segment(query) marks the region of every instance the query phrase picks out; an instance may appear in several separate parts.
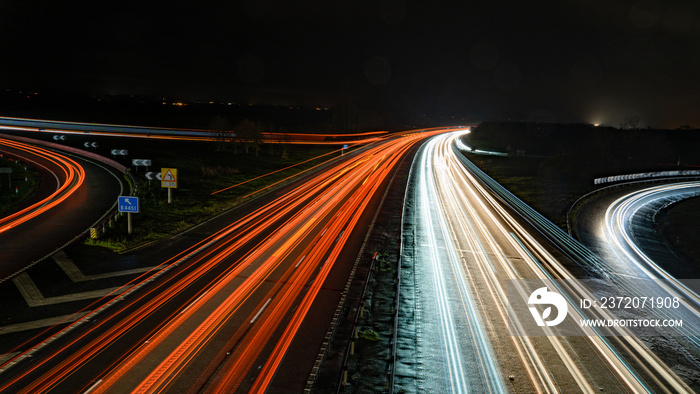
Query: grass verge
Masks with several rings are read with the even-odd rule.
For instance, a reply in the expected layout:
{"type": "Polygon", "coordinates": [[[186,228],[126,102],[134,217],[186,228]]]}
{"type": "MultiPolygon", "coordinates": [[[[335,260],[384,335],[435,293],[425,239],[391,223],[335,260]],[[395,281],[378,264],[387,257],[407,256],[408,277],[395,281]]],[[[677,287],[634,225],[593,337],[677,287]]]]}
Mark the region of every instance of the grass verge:
{"type": "Polygon", "coordinates": [[[531,207],[561,228],[567,231],[567,215],[569,209],[581,195],[593,190],[592,180],[576,178],[565,178],[548,175],[544,170],[548,159],[541,158],[521,157],[507,156],[509,157],[483,156],[468,154],[467,158],[475,164],[496,181],[531,207]]]}
{"type": "Polygon", "coordinates": [[[150,169],[153,173],[161,168],[178,168],[178,188],[172,190],[172,202],[168,203],[168,191],[156,180],[148,181],[145,177],[145,169],[132,168],[134,194],[139,197],[140,212],[132,214],[132,234],[128,234],[126,214],[97,239],[87,239],[88,244],[106,247],[121,253],[139,246],[188,229],[240,204],[250,198],[258,191],[315,166],[333,157],[335,148],[297,145],[286,147],[284,157],[280,148],[268,147],[260,150],[257,155],[254,151],[236,153],[231,149],[221,151],[210,143],[170,143],[166,150],[146,146],[134,147],[142,157],[153,157],[153,164],[160,163],[159,167],[150,169]],[[211,195],[237,184],[242,185],[211,195]]]}

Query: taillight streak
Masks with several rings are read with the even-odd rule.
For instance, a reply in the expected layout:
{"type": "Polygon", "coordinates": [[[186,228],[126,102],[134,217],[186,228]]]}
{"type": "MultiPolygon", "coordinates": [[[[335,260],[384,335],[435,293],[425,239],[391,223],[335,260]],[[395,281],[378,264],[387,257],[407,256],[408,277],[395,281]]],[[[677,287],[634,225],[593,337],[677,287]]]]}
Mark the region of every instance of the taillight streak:
{"type": "Polygon", "coordinates": [[[63,182],[59,181],[59,185],[56,191],[40,201],[28,207],[0,219],[0,233],[4,232],[21,224],[49,210],[62,202],[67,198],[77,191],[85,180],[85,172],[82,166],[72,159],[60,154],[45,149],[22,143],[4,139],[0,139],[0,144],[14,148],[42,158],[50,162],[61,170],[63,177],[63,182]]]}

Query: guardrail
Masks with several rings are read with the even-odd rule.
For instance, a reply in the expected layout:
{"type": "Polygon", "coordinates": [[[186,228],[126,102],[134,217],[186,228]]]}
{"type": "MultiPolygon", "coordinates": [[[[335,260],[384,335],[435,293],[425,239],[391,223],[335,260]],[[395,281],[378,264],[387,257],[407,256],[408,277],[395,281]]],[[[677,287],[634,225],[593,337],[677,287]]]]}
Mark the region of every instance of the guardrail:
{"type": "Polygon", "coordinates": [[[60,144],[14,135],[0,134],[0,137],[37,145],[41,145],[50,148],[72,153],[77,155],[95,160],[114,168],[123,173],[127,173],[127,167],[113,160],[95,153],[80,149],[60,144]]]}
{"type": "Polygon", "coordinates": [[[488,189],[490,193],[502,202],[504,206],[508,207],[542,236],[554,245],[561,252],[567,256],[592,278],[600,278],[602,273],[606,273],[604,262],[595,254],[560,228],[506,189],[465,157],[458,147],[453,145],[453,149],[458,158],[468,170],[478,178],[484,187],[488,189]]]}
{"type": "Polygon", "coordinates": [[[670,170],[668,171],[647,172],[641,173],[629,174],[596,178],[594,180],[594,185],[616,182],[625,181],[641,180],[651,178],[663,178],[683,176],[700,176],[700,170],[670,170]]]}
{"type": "MultiPolygon", "coordinates": [[[[0,134],[0,137],[11,139],[27,143],[39,145],[66,152],[99,162],[113,168],[127,176],[131,177],[133,185],[137,184],[133,181],[133,177],[127,167],[116,161],[98,154],[77,148],[55,143],[14,135],[0,134]]],[[[104,233],[105,226],[111,226],[115,220],[121,216],[117,209],[115,201],[114,206],[107,211],[100,219],[87,230],[76,237],[77,240],[87,235],[92,236],[93,230],[98,233],[94,238],[100,235],[100,233],[104,233]]],[[[136,191],[131,190],[130,195],[136,191]]]]}
{"type": "MultiPolygon", "coordinates": [[[[362,290],[359,298],[361,302],[355,314],[352,326],[347,338],[347,344],[340,364],[341,368],[337,382],[336,392],[339,393],[343,387],[347,384],[348,372],[347,367],[348,361],[353,354],[354,347],[354,343],[359,337],[359,327],[358,322],[363,316],[364,307],[366,295],[372,273],[376,271],[376,267],[375,263],[379,257],[379,253],[375,252],[373,255],[369,265],[362,290]]],[[[381,209],[398,173],[397,170],[393,175],[382,198],[378,208],[370,225],[370,231],[366,233],[360,252],[352,270],[342,298],[338,306],[347,311],[346,298],[350,290],[350,286],[354,279],[360,260],[370,235],[374,229],[376,221],[381,209]]],[[[392,360],[387,372],[387,391],[393,391],[393,383],[396,354],[396,331],[398,312],[398,303],[393,312],[395,318],[392,339],[392,360]]],[[[315,376],[310,376],[305,392],[310,392],[313,388],[315,381],[315,376]]],[[[331,328],[332,334],[326,336],[326,341],[332,340],[335,336],[338,326],[333,323],[331,328]]],[[[316,364],[314,370],[320,369],[325,357],[325,350],[322,351],[323,356],[318,359],[316,364]]],[[[400,244],[399,255],[397,262],[397,275],[400,273],[401,251],[402,246],[400,244]]],[[[398,165],[402,166],[406,159],[404,156],[398,165]]],[[[399,288],[397,286],[397,302],[399,288]]],[[[353,300],[358,300],[353,294],[353,300]]],[[[403,214],[400,222],[403,223],[403,214]]],[[[402,201],[402,206],[406,205],[402,201]]],[[[340,313],[336,312],[336,316],[340,313]]],[[[311,375],[315,375],[314,371],[311,375]]]]}
{"type": "Polygon", "coordinates": [[[100,220],[91,227],[90,227],[88,236],[93,239],[96,239],[100,237],[106,232],[107,228],[113,227],[118,220],[123,216],[123,212],[120,212],[114,209],[112,209],[100,220]]]}
{"type": "MultiPolygon", "coordinates": [[[[114,168],[132,179],[131,184],[135,184],[133,181],[133,177],[125,166],[115,161],[100,155],[80,149],[50,142],[44,141],[13,135],[0,134],[0,137],[37,145],[41,145],[50,148],[59,150],[94,160],[114,168]]],[[[113,206],[106,211],[104,215],[100,218],[91,226],[67,242],[45,256],[38,259],[16,272],[4,278],[0,279],[0,283],[13,278],[44,260],[50,257],[57,252],[86,237],[91,235],[93,228],[104,230],[104,224],[111,225],[121,215],[117,210],[117,202],[115,201],[113,206]]]]}
{"type": "Polygon", "coordinates": [[[193,129],[180,129],[156,127],[136,126],[95,123],[74,122],[21,118],[0,117],[0,128],[18,128],[31,131],[62,132],[68,131],[73,132],[79,132],[89,134],[90,132],[109,133],[137,134],[156,135],[175,135],[197,137],[215,137],[215,133],[207,130],[193,129]]]}
{"type": "Polygon", "coordinates": [[[663,178],[683,176],[700,176],[700,170],[671,170],[669,171],[639,172],[635,174],[631,174],[608,176],[600,178],[596,178],[592,181],[594,185],[599,185],[605,183],[640,180],[650,178],[663,178]]]}
{"type": "Polygon", "coordinates": [[[398,338],[398,327],[400,306],[401,280],[401,276],[404,251],[403,233],[405,229],[406,211],[407,207],[406,200],[408,194],[412,189],[410,185],[411,180],[413,177],[413,162],[409,169],[407,185],[402,204],[401,227],[401,236],[399,242],[399,247],[397,264],[396,294],[394,316],[394,323],[392,339],[390,375],[388,385],[388,393],[393,394],[394,392],[396,368],[398,354],[397,350],[398,338]]]}
{"type": "Polygon", "coordinates": [[[630,187],[640,185],[662,184],[663,183],[676,182],[695,181],[700,180],[700,175],[694,176],[678,175],[680,176],[658,177],[646,179],[633,180],[629,181],[616,183],[611,185],[601,187],[595,190],[589,192],[580,197],[572,204],[567,213],[567,231],[570,236],[573,236],[572,226],[573,218],[573,214],[577,207],[581,205],[586,200],[597,194],[616,189],[630,187]]]}

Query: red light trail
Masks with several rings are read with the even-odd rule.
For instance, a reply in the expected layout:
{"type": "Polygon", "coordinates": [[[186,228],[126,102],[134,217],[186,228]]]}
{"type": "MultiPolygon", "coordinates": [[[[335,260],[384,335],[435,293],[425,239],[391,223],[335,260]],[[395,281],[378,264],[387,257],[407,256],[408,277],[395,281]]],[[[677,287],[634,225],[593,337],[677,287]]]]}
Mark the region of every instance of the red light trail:
{"type": "Polygon", "coordinates": [[[18,151],[26,153],[28,157],[23,157],[23,160],[30,161],[34,161],[28,156],[34,156],[46,160],[55,165],[59,170],[58,174],[54,173],[58,183],[57,190],[40,201],[30,206],[0,219],[0,233],[4,232],[33,218],[49,210],[62,202],[77,190],[83,183],[85,179],[85,172],[82,166],[72,159],[68,157],[49,150],[27,144],[6,139],[0,139],[0,150],[2,150],[2,146],[10,147],[15,150],[7,153],[14,154],[18,151]]]}
{"type": "Polygon", "coordinates": [[[88,390],[92,393],[109,392],[155,392],[205,389],[212,392],[241,390],[263,391],[271,382],[289,347],[316,299],[321,296],[324,282],[334,268],[348,260],[340,253],[352,233],[365,230],[357,226],[362,213],[408,151],[428,137],[446,130],[432,130],[428,132],[403,133],[365,148],[314,173],[306,181],[275,200],[260,207],[164,265],[183,262],[182,266],[166,268],[170,272],[151,284],[152,277],[145,275],[140,278],[142,288],[106,310],[87,328],[77,327],[72,334],[54,344],[55,350],[43,357],[34,354],[32,364],[23,366],[21,356],[15,358],[23,369],[0,385],[0,391],[41,392],[57,389],[88,390]],[[86,373],[92,376],[85,382],[86,373]]]}

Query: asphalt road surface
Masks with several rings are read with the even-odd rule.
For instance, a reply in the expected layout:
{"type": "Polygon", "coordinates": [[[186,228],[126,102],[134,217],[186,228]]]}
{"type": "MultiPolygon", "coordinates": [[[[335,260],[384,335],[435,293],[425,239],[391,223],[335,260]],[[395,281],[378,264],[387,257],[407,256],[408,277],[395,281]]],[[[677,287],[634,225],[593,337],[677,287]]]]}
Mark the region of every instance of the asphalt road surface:
{"type": "Polygon", "coordinates": [[[36,194],[17,208],[19,212],[0,219],[0,249],[2,256],[0,263],[0,279],[5,279],[60,248],[85,232],[114,206],[117,196],[122,193],[122,183],[115,171],[101,164],[79,157],[28,144],[0,138],[0,149],[6,156],[18,159],[39,172],[41,180],[36,194]]]}
{"type": "MultiPolygon", "coordinates": [[[[401,311],[409,316],[401,321],[403,338],[415,345],[399,352],[400,372],[409,379],[399,379],[399,384],[412,390],[438,392],[496,392],[506,390],[521,392],[604,392],[690,391],[689,385],[638,338],[625,329],[611,334],[591,329],[567,331],[562,328],[588,318],[577,304],[567,305],[572,298],[593,299],[594,295],[569,268],[574,268],[600,283],[629,285],[626,281],[606,278],[603,264],[576,242],[499,186],[463,157],[456,146],[455,135],[443,135],[432,138],[417,155],[409,195],[413,218],[403,234],[412,234],[403,250],[411,249],[413,276],[402,282],[414,285],[401,289],[410,305],[403,304],[401,311]],[[552,308],[537,310],[532,297],[550,292],[567,295],[552,314],[552,308]],[[568,309],[554,325],[536,324],[533,316],[540,312],[540,320],[552,319],[568,309]],[[522,314],[513,312],[518,306],[526,311],[522,314]],[[545,289],[529,288],[531,282],[545,289]]],[[[612,319],[611,311],[596,308],[594,317],[606,321],[612,319]]]]}
{"type": "Polygon", "coordinates": [[[271,198],[261,200],[244,214],[180,253],[175,246],[170,257],[150,263],[161,268],[143,276],[116,293],[104,309],[90,314],[75,327],[65,332],[57,339],[22,353],[5,365],[1,390],[71,392],[90,390],[94,392],[207,390],[211,392],[277,390],[297,392],[303,389],[340,296],[373,210],[397,164],[412,147],[433,133],[412,132],[396,136],[351,154],[271,198]]]}

